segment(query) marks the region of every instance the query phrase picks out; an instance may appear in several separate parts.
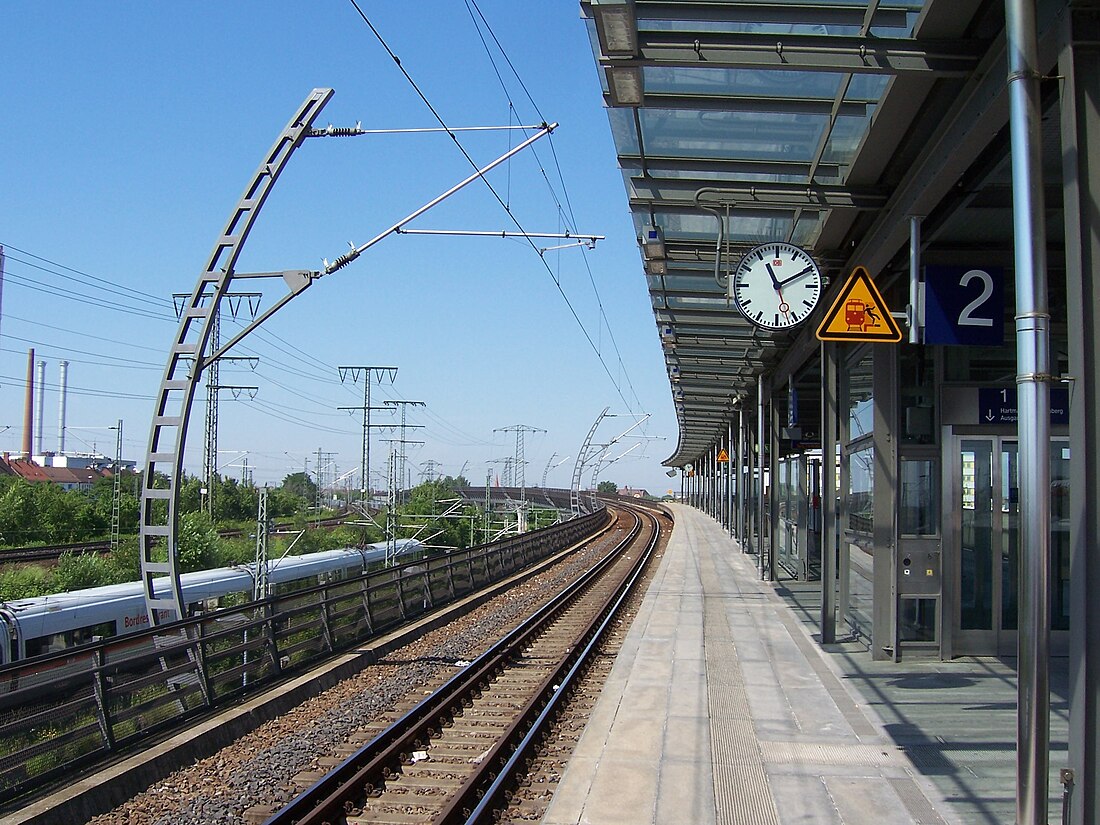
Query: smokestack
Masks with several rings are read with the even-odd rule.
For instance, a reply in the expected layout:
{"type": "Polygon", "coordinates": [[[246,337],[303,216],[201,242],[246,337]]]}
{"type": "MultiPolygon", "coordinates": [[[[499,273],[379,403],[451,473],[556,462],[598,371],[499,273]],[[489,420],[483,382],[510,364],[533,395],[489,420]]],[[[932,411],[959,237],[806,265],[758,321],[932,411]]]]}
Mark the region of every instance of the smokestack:
{"type": "Polygon", "coordinates": [[[43,455],[43,421],[44,401],[45,373],[46,363],[43,359],[37,362],[36,384],[37,398],[34,412],[35,422],[35,455],[43,455]]]}
{"type": "Polygon", "coordinates": [[[58,455],[64,455],[65,445],[65,422],[66,406],[67,384],[67,373],[68,361],[61,361],[60,366],[59,389],[59,413],[58,436],[58,455]]]}
{"type": "Polygon", "coordinates": [[[27,459],[31,458],[32,442],[32,436],[34,375],[34,351],[32,347],[28,352],[24,422],[23,450],[27,459]]]}

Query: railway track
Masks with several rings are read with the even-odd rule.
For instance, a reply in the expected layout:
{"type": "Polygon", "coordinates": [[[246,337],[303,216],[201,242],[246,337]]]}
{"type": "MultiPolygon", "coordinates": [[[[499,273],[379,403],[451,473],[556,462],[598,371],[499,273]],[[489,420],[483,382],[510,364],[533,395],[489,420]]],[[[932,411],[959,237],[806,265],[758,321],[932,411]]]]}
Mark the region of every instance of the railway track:
{"type": "Polygon", "coordinates": [[[614,551],[588,573],[405,714],[380,731],[268,820],[266,825],[341,825],[479,822],[493,822],[494,813],[507,808],[538,747],[588,669],[602,638],[614,624],[616,615],[660,538],[657,520],[650,512],[632,509],[619,511],[630,523],[614,551]]]}

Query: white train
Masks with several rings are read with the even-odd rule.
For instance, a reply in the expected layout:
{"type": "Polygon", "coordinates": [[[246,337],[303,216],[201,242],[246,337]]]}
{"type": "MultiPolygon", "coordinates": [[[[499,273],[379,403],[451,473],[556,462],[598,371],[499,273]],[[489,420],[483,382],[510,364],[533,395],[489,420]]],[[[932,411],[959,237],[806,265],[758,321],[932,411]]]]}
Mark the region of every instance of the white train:
{"type": "MultiPolygon", "coordinates": [[[[138,581],[0,603],[0,665],[47,653],[59,651],[101,638],[120,636],[146,629],[149,623],[142,583],[138,581]]],[[[381,541],[361,549],[344,549],[284,557],[269,564],[268,582],[272,592],[279,593],[359,575],[365,567],[386,560],[387,544],[381,541]]],[[[181,587],[189,616],[215,609],[223,598],[232,594],[252,594],[254,587],[254,564],[181,574],[181,587]]],[[[421,542],[413,539],[400,539],[396,543],[395,556],[405,556],[421,548],[421,542]]]]}

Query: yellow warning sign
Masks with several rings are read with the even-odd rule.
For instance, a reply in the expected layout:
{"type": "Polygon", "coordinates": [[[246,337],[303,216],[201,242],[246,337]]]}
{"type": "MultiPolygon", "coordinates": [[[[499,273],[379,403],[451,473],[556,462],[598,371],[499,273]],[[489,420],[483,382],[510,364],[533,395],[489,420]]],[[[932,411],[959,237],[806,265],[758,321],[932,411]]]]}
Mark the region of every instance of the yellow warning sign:
{"type": "Polygon", "coordinates": [[[720,449],[719,453],[716,460],[719,463],[728,463],[730,459],[725,449],[720,449]]]}
{"type": "Polygon", "coordinates": [[[817,329],[817,339],[824,341],[879,342],[899,342],[902,338],[902,333],[866,269],[857,265],[817,329]]]}

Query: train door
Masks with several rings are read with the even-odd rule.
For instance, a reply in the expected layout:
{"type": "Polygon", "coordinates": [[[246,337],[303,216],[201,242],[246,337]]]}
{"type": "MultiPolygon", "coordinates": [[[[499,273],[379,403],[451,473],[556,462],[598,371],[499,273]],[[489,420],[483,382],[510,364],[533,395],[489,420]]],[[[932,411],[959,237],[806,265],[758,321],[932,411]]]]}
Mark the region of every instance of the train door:
{"type": "MultiPolygon", "coordinates": [[[[952,654],[1016,656],[1019,609],[1019,461],[1017,440],[1008,436],[956,436],[951,490],[953,519],[954,569],[958,595],[953,612],[952,654]]],[[[1068,646],[1069,584],[1068,484],[1069,472],[1069,448],[1067,439],[1055,438],[1051,445],[1051,565],[1052,652],[1064,653],[1068,646]]]]}

